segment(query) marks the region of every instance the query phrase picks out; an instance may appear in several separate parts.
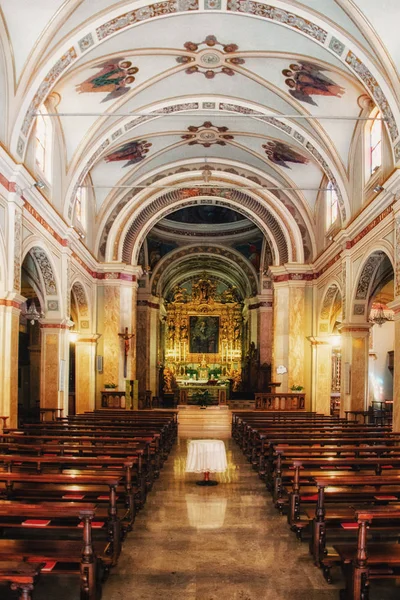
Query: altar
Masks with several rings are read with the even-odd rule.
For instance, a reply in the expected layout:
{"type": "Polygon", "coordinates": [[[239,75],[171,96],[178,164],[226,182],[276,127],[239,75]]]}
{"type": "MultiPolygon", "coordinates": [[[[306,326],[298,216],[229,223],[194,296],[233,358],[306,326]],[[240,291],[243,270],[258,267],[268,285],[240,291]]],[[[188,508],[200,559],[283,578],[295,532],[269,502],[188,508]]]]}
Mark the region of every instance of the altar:
{"type": "Polygon", "coordinates": [[[228,287],[204,272],[185,288],[178,286],[172,289],[166,303],[166,313],[164,330],[163,375],[163,394],[174,394],[176,404],[183,405],[211,406],[227,405],[230,390],[237,391],[241,381],[242,351],[243,306],[238,297],[235,286],[228,287]]]}
{"type": "Polygon", "coordinates": [[[228,383],[221,383],[213,385],[191,383],[187,385],[183,384],[178,384],[179,392],[179,404],[184,405],[201,405],[202,401],[202,396],[207,399],[207,404],[216,405],[226,405],[228,397],[229,387],[228,383]]]}

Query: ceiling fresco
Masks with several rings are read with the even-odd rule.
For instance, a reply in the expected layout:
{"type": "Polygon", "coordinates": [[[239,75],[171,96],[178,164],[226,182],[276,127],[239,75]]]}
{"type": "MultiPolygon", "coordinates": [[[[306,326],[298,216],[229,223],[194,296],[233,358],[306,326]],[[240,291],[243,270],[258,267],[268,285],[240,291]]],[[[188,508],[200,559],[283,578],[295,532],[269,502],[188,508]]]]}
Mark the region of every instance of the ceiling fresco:
{"type": "Polygon", "coordinates": [[[89,251],[101,261],[134,260],[140,249],[142,265],[156,272],[169,260],[184,261],[186,249],[199,241],[198,254],[203,256],[207,243],[234,253],[249,281],[247,291],[262,290],[263,265],[287,261],[312,263],[321,252],[318,215],[329,180],[337,193],[339,206],[338,230],[355,216],[348,174],[352,167],[355,143],[366,125],[361,120],[377,108],[383,115],[387,152],[395,167],[400,159],[400,80],[395,61],[400,58],[395,0],[386,0],[384,11],[372,0],[271,0],[268,4],[234,0],[175,0],[167,3],[123,0],[21,0],[16,3],[0,0],[0,84],[5,93],[0,106],[10,125],[0,124],[0,142],[19,163],[25,161],[34,173],[35,114],[44,103],[56,128],[55,163],[62,174],[59,212],[68,224],[74,224],[76,195],[82,185],[90,187],[93,232],[85,239],[89,251]],[[128,238],[135,231],[135,244],[128,238]]]}

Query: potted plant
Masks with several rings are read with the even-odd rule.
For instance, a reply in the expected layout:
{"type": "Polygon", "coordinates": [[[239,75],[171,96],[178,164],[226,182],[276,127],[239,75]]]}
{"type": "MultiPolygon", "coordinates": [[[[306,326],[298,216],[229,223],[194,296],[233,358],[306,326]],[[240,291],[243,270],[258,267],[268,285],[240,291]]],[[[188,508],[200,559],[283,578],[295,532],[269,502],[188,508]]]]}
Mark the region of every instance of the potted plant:
{"type": "Polygon", "coordinates": [[[290,389],[292,390],[290,391],[296,392],[300,392],[304,390],[304,387],[300,385],[292,385],[290,389]]]}
{"type": "Polygon", "coordinates": [[[199,391],[194,394],[193,393],[192,400],[198,405],[199,405],[201,409],[206,409],[206,407],[213,404],[212,396],[208,390],[202,390],[204,391],[199,391]]]}

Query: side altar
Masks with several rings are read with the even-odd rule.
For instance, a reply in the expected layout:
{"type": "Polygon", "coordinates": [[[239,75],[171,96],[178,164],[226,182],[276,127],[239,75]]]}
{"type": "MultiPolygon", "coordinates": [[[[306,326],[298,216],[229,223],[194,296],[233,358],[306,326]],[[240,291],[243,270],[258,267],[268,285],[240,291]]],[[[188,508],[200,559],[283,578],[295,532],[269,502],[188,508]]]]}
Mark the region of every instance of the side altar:
{"type": "Polygon", "coordinates": [[[222,284],[204,272],[196,280],[192,280],[186,288],[176,285],[170,293],[170,299],[166,303],[164,346],[164,381],[163,392],[167,395],[174,394],[176,402],[180,404],[201,404],[203,400],[207,404],[226,404],[230,389],[236,391],[240,386],[242,365],[243,306],[235,287],[222,284]]]}

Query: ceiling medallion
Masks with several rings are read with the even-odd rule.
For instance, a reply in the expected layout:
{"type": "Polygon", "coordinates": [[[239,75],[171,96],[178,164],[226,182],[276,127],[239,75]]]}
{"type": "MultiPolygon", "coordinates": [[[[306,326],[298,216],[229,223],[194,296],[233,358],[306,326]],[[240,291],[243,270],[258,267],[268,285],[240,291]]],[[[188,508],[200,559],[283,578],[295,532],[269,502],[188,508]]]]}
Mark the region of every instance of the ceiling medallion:
{"type": "Polygon", "coordinates": [[[187,42],[183,45],[185,49],[194,54],[191,56],[186,55],[180,56],[176,59],[178,63],[191,65],[184,72],[188,74],[201,73],[207,78],[210,79],[214,78],[216,74],[223,73],[230,76],[234,76],[235,72],[230,65],[241,65],[245,63],[244,59],[234,56],[225,56],[232,55],[238,50],[237,44],[223,44],[219,42],[216,37],[212,35],[208,35],[205,40],[199,43],[187,42]]]}
{"type": "Polygon", "coordinates": [[[215,127],[210,121],[206,121],[200,126],[189,126],[188,129],[189,133],[181,136],[182,139],[189,140],[187,145],[192,145],[199,144],[204,146],[202,147],[209,147],[214,144],[222,145],[222,146],[226,145],[226,140],[231,140],[235,137],[226,133],[229,129],[226,127],[215,127]]]}

